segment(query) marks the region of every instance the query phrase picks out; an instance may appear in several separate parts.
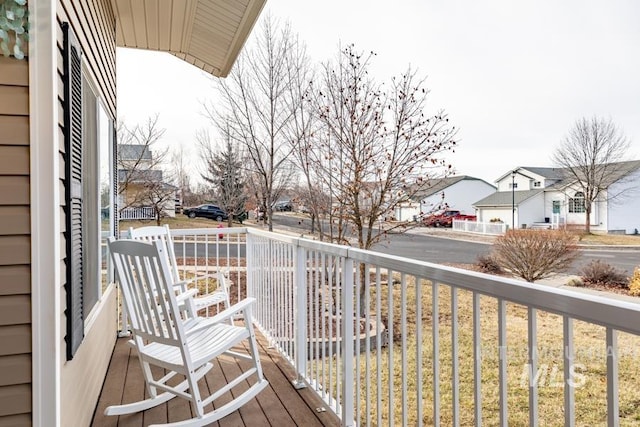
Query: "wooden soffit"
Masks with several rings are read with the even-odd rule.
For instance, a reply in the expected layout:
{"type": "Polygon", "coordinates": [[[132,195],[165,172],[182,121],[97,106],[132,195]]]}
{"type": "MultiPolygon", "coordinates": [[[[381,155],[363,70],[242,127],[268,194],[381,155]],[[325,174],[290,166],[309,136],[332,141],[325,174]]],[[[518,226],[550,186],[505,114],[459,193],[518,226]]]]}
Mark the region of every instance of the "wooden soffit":
{"type": "Polygon", "coordinates": [[[116,16],[116,41],[118,46],[168,52],[185,61],[215,76],[222,77],[227,76],[250,33],[264,5],[267,0],[111,0],[116,16]]]}

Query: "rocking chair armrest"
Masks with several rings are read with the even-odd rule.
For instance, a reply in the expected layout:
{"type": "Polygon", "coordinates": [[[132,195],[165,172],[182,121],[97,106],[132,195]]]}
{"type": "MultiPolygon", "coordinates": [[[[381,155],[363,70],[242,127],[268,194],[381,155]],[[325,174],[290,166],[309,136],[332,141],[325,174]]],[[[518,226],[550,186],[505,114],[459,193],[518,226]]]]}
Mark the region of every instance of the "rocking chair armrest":
{"type": "Polygon", "coordinates": [[[223,322],[238,313],[247,311],[248,308],[256,302],[256,299],[252,297],[248,297],[233,305],[217,314],[202,321],[192,328],[188,330],[187,335],[200,330],[209,326],[223,322]]]}
{"type": "Polygon", "coordinates": [[[190,298],[195,297],[198,293],[198,289],[189,289],[189,290],[179,293],[181,294],[176,295],[176,300],[180,303],[190,298]]]}
{"type": "Polygon", "coordinates": [[[204,280],[213,279],[217,278],[217,273],[213,273],[211,274],[207,274],[199,275],[194,277],[183,279],[182,283],[189,284],[197,281],[204,280]]]}

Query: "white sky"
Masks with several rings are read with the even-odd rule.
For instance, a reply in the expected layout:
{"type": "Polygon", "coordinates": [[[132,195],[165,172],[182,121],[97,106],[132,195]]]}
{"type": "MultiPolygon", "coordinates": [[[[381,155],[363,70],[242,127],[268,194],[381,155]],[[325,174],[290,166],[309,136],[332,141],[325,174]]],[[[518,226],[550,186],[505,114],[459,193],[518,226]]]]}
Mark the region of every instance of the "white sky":
{"type": "MultiPolygon", "coordinates": [[[[632,141],[631,158],[640,159],[640,3],[635,0],[539,0],[525,1],[503,0],[326,0],[313,2],[297,0],[268,0],[264,13],[291,22],[293,28],[307,44],[310,56],[318,62],[334,57],[340,44],[355,43],[358,50],[377,52],[373,70],[380,80],[402,73],[409,65],[428,77],[426,85],[431,91],[431,113],[441,108],[448,112],[451,121],[458,129],[459,146],[451,160],[458,174],[472,175],[491,182],[515,166],[550,166],[551,153],[578,118],[596,115],[612,119],[632,141]]],[[[131,126],[159,112],[161,126],[167,130],[162,143],[183,145],[196,162],[195,131],[211,126],[202,113],[201,102],[215,97],[209,75],[167,54],[124,49],[118,49],[118,118],[131,126]]]]}

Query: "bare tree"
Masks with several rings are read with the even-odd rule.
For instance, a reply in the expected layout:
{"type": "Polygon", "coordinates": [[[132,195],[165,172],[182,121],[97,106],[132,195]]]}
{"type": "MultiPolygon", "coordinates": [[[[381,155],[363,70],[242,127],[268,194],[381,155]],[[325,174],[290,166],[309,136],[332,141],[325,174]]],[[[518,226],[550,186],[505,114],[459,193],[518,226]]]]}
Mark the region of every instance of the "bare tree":
{"type": "Polygon", "coordinates": [[[629,141],[615,125],[611,120],[595,117],[590,119],[582,118],[577,121],[552,156],[553,163],[564,170],[566,178],[571,183],[569,188],[577,189],[583,196],[575,199],[571,203],[569,207],[578,212],[585,211],[585,231],[590,234],[591,215],[594,203],[602,197],[612,200],[621,196],[607,191],[609,185],[621,178],[628,171],[623,161],[629,147],[629,141]]]}
{"type": "Polygon", "coordinates": [[[428,187],[430,178],[446,176],[453,170],[441,156],[456,146],[455,130],[444,111],[429,116],[426,111],[428,91],[424,86],[424,79],[420,79],[410,68],[398,78],[393,78],[388,88],[370,77],[368,71],[375,54],[362,54],[351,45],[340,51],[337,62],[324,64],[323,74],[310,99],[322,127],[315,134],[315,173],[332,196],[332,206],[329,212],[330,236],[334,241],[349,244],[353,232],[359,248],[369,249],[390,230],[403,231],[405,224],[381,226],[381,222],[392,216],[397,207],[428,187]]]}
{"type": "Polygon", "coordinates": [[[160,148],[156,145],[166,130],[158,128],[158,115],[151,117],[142,125],[137,125],[131,128],[122,123],[119,124],[118,133],[118,193],[120,198],[119,211],[129,208],[152,207],[157,224],[160,224],[162,218],[166,216],[169,209],[175,209],[175,199],[176,187],[168,183],[171,179],[163,168],[168,156],[168,149],[160,148]]]}
{"type": "Polygon", "coordinates": [[[269,230],[272,230],[272,205],[280,196],[295,174],[290,158],[291,151],[285,131],[286,127],[292,116],[288,93],[291,87],[291,78],[286,64],[292,41],[292,34],[289,24],[281,26],[269,15],[263,22],[261,31],[255,32],[253,42],[242,51],[229,78],[217,81],[222,103],[205,105],[206,114],[216,123],[224,138],[243,144],[251,161],[252,172],[251,176],[258,180],[253,186],[258,192],[258,206],[267,213],[269,230]]]}
{"type": "Polygon", "coordinates": [[[201,174],[202,178],[214,188],[219,206],[229,214],[228,225],[231,228],[233,219],[237,218],[242,222],[246,217],[247,190],[245,184],[244,171],[241,154],[233,144],[228,136],[228,132],[224,132],[226,136],[223,146],[216,150],[208,137],[202,137],[209,134],[202,134],[199,138],[201,156],[205,164],[205,171],[201,174]]]}

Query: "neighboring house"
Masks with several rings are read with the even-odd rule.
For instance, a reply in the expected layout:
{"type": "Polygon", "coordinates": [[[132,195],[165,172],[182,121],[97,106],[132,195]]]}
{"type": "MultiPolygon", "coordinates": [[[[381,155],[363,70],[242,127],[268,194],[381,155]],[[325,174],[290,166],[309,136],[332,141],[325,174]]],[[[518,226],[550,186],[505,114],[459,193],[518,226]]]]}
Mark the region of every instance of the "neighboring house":
{"type": "Polygon", "coordinates": [[[480,196],[491,194],[496,191],[496,187],[481,179],[469,176],[464,175],[444,178],[431,181],[429,186],[422,191],[416,193],[411,202],[403,205],[396,209],[396,219],[405,218],[408,220],[415,215],[428,215],[438,210],[446,208],[458,210],[465,214],[474,214],[475,210],[472,203],[480,196]]]}
{"type": "Polygon", "coordinates": [[[164,217],[175,217],[177,192],[177,187],[163,181],[163,170],[153,168],[158,165],[154,160],[152,152],[147,145],[137,144],[118,144],[118,159],[119,157],[117,176],[119,188],[118,205],[119,209],[133,209],[149,207],[157,204],[161,210],[164,217]]]}
{"type": "MultiPolygon", "coordinates": [[[[586,219],[583,193],[575,181],[568,178],[566,171],[560,168],[526,167],[519,167],[500,176],[496,181],[498,188],[496,192],[475,202],[474,205],[478,211],[478,221],[487,222],[498,220],[517,228],[545,225],[556,227],[564,225],[584,226],[586,219]]],[[[591,230],[596,231],[635,233],[640,229],[640,217],[636,214],[640,209],[640,199],[634,196],[635,191],[640,185],[640,161],[618,162],[615,169],[616,173],[605,183],[605,188],[598,200],[593,203],[591,217],[591,230]]]]}
{"type": "MultiPolygon", "coordinates": [[[[27,5],[29,13],[29,42],[27,59],[0,56],[0,211],[0,397],[0,425],[49,427],[89,425],[113,350],[117,331],[117,302],[115,285],[107,279],[101,238],[117,233],[113,218],[114,202],[109,205],[107,219],[101,221],[101,196],[114,201],[115,167],[115,123],[117,115],[116,45],[168,52],[216,76],[228,74],[266,1],[231,2],[223,0],[136,1],[126,0],[30,0],[27,5]]],[[[178,85],[181,81],[166,81],[178,85]]]]}

